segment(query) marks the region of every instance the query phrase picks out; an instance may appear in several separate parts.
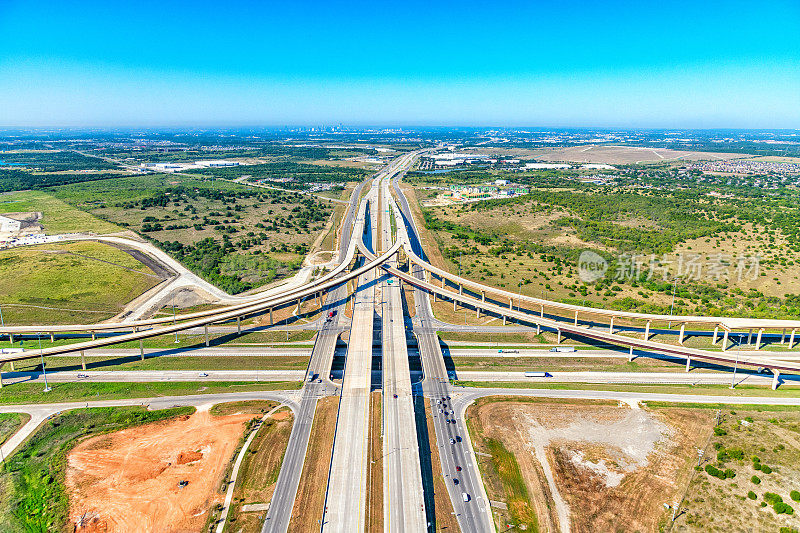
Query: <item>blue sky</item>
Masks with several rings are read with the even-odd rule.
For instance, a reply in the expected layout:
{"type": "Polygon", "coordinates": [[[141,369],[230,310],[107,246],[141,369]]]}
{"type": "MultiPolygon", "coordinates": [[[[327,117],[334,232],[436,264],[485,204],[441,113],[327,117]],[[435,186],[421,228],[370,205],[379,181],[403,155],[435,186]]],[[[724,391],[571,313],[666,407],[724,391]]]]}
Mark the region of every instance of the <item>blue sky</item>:
{"type": "Polygon", "coordinates": [[[190,2],[38,1],[0,0],[0,126],[114,126],[344,124],[392,124],[423,125],[800,128],[800,0],[730,1],[496,1],[424,2],[264,1],[190,2]]]}

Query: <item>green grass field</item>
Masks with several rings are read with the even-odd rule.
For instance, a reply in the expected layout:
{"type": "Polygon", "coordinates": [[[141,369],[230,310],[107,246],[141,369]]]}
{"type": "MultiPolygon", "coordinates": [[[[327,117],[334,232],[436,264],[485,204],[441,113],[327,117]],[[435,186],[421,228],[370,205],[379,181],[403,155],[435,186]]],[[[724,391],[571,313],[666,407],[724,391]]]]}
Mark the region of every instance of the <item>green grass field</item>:
{"type": "Polygon", "coordinates": [[[0,393],[0,404],[6,405],[93,401],[118,399],[145,398],[202,394],[231,393],[253,391],[296,390],[303,386],[301,382],[166,382],[140,383],[70,383],[51,383],[52,391],[43,393],[43,385],[38,383],[19,383],[3,387],[0,393]]]}
{"type": "Polygon", "coordinates": [[[22,413],[0,413],[0,446],[9,438],[26,422],[30,419],[30,415],[22,413]]]}
{"type": "Polygon", "coordinates": [[[738,385],[735,389],[730,389],[728,385],[667,385],[609,384],[581,383],[548,383],[539,381],[531,382],[497,382],[475,381],[453,381],[454,385],[467,387],[513,389],[581,390],[631,392],[707,396],[725,396],[746,398],[759,396],[777,398],[795,398],[800,397],[800,387],[783,385],[778,389],[773,391],[769,386],[738,385]]]}
{"type": "Polygon", "coordinates": [[[92,232],[100,234],[112,233],[122,231],[123,228],[95,217],[92,215],[74,207],[48,193],[41,191],[23,191],[0,195],[0,213],[25,212],[38,211],[43,213],[40,221],[46,233],[51,234],[77,232],[92,232]]]}
{"type": "MultiPolygon", "coordinates": [[[[85,358],[87,370],[112,370],[127,371],[164,370],[305,370],[308,364],[309,358],[300,356],[149,356],[143,362],[138,355],[85,358]]],[[[47,357],[46,364],[47,370],[81,370],[81,357],[47,357]]],[[[38,358],[15,363],[15,371],[39,371],[42,367],[38,358]]]]}
{"type": "Polygon", "coordinates": [[[77,323],[92,323],[107,319],[119,313],[127,303],[161,281],[149,269],[125,252],[104,244],[89,241],[15,248],[0,251],[0,303],[5,323],[9,325],[77,323]]]}

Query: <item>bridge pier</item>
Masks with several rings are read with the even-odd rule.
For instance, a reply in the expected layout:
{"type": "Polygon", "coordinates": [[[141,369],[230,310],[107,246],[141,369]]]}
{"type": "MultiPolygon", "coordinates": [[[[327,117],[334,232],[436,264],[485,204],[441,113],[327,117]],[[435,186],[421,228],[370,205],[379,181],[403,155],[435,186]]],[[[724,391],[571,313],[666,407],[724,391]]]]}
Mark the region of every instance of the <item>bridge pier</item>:
{"type": "Polygon", "coordinates": [[[718,340],[718,335],[719,327],[720,326],[716,325],[713,334],[712,344],[715,345],[717,344],[718,340]]]}
{"type": "Polygon", "coordinates": [[[273,309],[271,306],[269,309],[270,321],[270,325],[272,325],[274,324],[273,319],[273,309]]]}
{"type": "Polygon", "coordinates": [[[691,359],[692,358],[688,357],[686,359],[686,366],[685,371],[688,372],[690,371],[691,359]]]}
{"type": "Polygon", "coordinates": [[[630,346],[629,349],[629,357],[628,361],[631,362],[632,362],[635,356],[634,355],[634,350],[633,346],[630,346]]]}
{"type": "Polygon", "coordinates": [[[12,345],[14,342],[14,337],[12,333],[10,333],[8,334],[9,338],[9,341],[12,345]]]}
{"type": "Polygon", "coordinates": [[[723,335],[722,347],[722,351],[726,351],[728,348],[728,342],[729,332],[726,328],[723,335]]]}
{"type": "Polygon", "coordinates": [[[457,301],[454,297],[453,300],[453,310],[456,311],[457,301]]]}
{"type": "Polygon", "coordinates": [[[52,332],[50,332],[51,343],[54,343],[54,333],[52,332]]]}
{"type": "Polygon", "coordinates": [[[485,291],[481,291],[481,301],[484,302],[485,302],[485,291]]]}
{"type": "Polygon", "coordinates": [[[578,327],[578,311],[575,311],[574,318],[574,326],[578,327]]]}
{"type": "Polygon", "coordinates": [[[764,330],[763,328],[759,328],[757,335],[756,346],[756,350],[761,350],[762,336],[764,330]]]}
{"type": "Polygon", "coordinates": [[[614,333],[613,328],[614,330],[614,317],[612,316],[610,320],[609,331],[609,333],[613,334],[614,333]]]}
{"type": "Polygon", "coordinates": [[[504,327],[506,325],[506,321],[507,319],[506,315],[503,315],[503,323],[504,327]]]}
{"type": "Polygon", "coordinates": [[[562,334],[560,329],[557,329],[557,344],[561,344],[562,334]]]}
{"type": "Polygon", "coordinates": [[[649,336],[651,321],[647,321],[646,325],[643,339],[645,340],[649,340],[649,336]]]}
{"type": "Polygon", "coordinates": [[[208,347],[209,345],[209,341],[208,324],[205,324],[204,326],[205,342],[205,346],[208,347]]]}
{"type": "Polygon", "coordinates": [[[433,303],[436,303],[437,301],[437,293],[435,291],[431,291],[433,292],[433,303]]]}
{"type": "Polygon", "coordinates": [[[82,369],[85,371],[86,370],[85,355],[84,350],[81,350],[80,352],[82,369]]]}
{"type": "Polygon", "coordinates": [[[794,345],[794,341],[796,329],[792,329],[791,331],[789,343],[789,349],[792,349],[794,345]]]}
{"type": "Polygon", "coordinates": [[[679,335],[679,344],[683,345],[684,344],[685,332],[685,323],[681,325],[679,335]]]}
{"type": "Polygon", "coordinates": [[[237,325],[237,334],[240,335],[241,335],[241,317],[237,317],[236,319],[237,325]]]}
{"type": "Polygon", "coordinates": [[[537,333],[536,333],[537,335],[541,334],[541,325],[539,324],[537,324],[537,333]]]}
{"type": "Polygon", "coordinates": [[[480,318],[480,314],[481,312],[480,307],[476,307],[476,318],[480,318]]]}
{"type": "Polygon", "coordinates": [[[144,361],[145,357],[145,355],[143,345],[143,339],[140,339],[139,341],[140,353],[141,360],[144,361]]]}
{"type": "Polygon", "coordinates": [[[541,305],[540,308],[540,317],[543,318],[544,318],[543,305],[541,305]]]}
{"type": "Polygon", "coordinates": [[[513,311],[513,298],[509,298],[509,309],[512,309],[513,311]]]}
{"type": "Polygon", "coordinates": [[[772,390],[776,390],[777,389],[779,385],[779,381],[780,371],[776,369],[772,369],[772,371],[774,375],[772,383],[772,390]]]}
{"type": "Polygon", "coordinates": [[[748,335],[747,344],[750,345],[752,344],[752,335],[753,331],[750,327],[748,335]]]}
{"type": "Polygon", "coordinates": [[[786,328],[783,328],[782,333],[781,340],[781,344],[783,345],[785,344],[786,336],[786,328]]]}
{"type": "Polygon", "coordinates": [[[91,331],[91,336],[93,341],[96,340],[96,335],[95,331],[91,331]]]}

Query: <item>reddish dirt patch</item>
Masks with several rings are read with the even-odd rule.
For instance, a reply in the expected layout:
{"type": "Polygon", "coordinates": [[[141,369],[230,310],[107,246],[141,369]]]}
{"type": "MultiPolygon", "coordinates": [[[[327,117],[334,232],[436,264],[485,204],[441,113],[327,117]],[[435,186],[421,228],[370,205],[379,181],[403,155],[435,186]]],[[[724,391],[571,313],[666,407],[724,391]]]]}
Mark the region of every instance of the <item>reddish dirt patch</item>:
{"type": "Polygon", "coordinates": [[[272,419],[280,421],[281,420],[285,420],[291,418],[292,414],[290,411],[278,411],[280,412],[273,413],[271,416],[272,419]]]}
{"type": "Polygon", "coordinates": [[[227,465],[243,432],[245,423],[253,415],[243,414],[214,417],[205,410],[193,415],[128,429],[87,439],[77,445],[67,457],[66,484],[70,493],[70,516],[73,524],[78,524],[81,517],[85,517],[84,527],[76,527],[76,531],[85,532],[157,531],[162,532],[200,531],[206,522],[209,508],[224,499],[218,490],[227,465]],[[188,485],[182,488],[178,485],[180,481],[188,481],[188,485]]]}
{"type": "Polygon", "coordinates": [[[181,465],[191,463],[200,460],[203,456],[202,452],[195,451],[193,452],[181,452],[178,456],[177,460],[177,464],[181,465]]]}

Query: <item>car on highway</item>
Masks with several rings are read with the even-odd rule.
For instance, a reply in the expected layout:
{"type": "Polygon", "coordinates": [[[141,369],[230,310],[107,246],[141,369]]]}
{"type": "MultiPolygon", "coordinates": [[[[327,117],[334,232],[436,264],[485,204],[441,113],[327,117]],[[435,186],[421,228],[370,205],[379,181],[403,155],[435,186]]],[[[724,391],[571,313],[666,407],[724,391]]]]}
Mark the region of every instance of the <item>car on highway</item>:
{"type": "Polygon", "coordinates": [[[530,371],[532,372],[525,372],[524,375],[526,377],[553,377],[547,372],[534,372],[530,371]]]}
{"type": "Polygon", "coordinates": [[[453,478],[453,481],[454,485],[458,485],[459,484],[459,480],[457,478],[453,478]]]}
{"type": "Polygon", "coordinates": [[[568,353],[575,352],[577,351],[575,347],[554,347],[549,350],[551,352],[559,352],[568,353]]]}
{"type": "Polygon", "coordinates": [[[462,500],[465,502],[469,502],[470,500],[470,496],[468,493],[464,492],[462,492],[462,500]]]}
{"type": "Polygon", "coordinates": [[[519,353],[519,350],[508,350],[500,349],[499,348],[498,353],[502,354],[507,353],[519,353]]]}
{"type": "Polygon", "coordinates": [[[450,439],[450,444],[455,444],[456,442],[454,438],[450,438],[449,441],[450,439]]]}
{"type": "Polygon", "coordinates": [[[393,394],[394,399],[395,398],[398,398],[398,395],[397,394],[393,394]]]}
{"type": "Polygon", "coordinates": [[[327,321],[331,321],[332,319],[335,315],[336,311],[335,310],[331,310],[327,313],[326,320],[327,321]]]}
{"type": "Polygon", "coordinates": [[[459,466],[456,466],[456,471],[460,472],[463,469],[459,466]]]}
{"type": "Polygon", "coordinates": [[[86,374],[82,373],[78,373],[77,376],[78,379],[84,379],[90,377],[86,374]]]}
{"type": "Polygon", "coordinates": [[[208,377],[208,373],[204,372],[200,372],[202,373],[199,373],[199,377],[208,377]]]}

